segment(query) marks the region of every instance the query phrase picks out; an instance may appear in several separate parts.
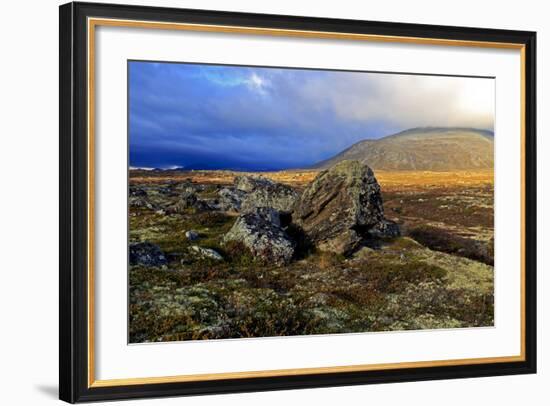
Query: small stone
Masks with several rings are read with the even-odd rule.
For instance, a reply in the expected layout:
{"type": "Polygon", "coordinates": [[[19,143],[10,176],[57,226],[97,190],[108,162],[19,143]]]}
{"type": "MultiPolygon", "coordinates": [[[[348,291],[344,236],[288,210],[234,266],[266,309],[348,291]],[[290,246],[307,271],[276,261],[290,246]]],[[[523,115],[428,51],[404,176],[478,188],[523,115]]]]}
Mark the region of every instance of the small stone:
{"type": "Polygon", "coordinates": [[[218,252],[214,250],[209,248],[205,248],[195,245],[191,247],[192,252],[193,251],[197,254],[202,258],[212,259],[214,260],[221,261],[224,259],[223,258],[218,252]]]}
{"type": "Polygon", "coordinates": [[[129,249],[129,261],[131,265],[138,265],[155,266],[159,267],[167,264],[167,259],[165,255],[158,246],[152,243],[148,242],[142,242],[130,244],[129,249]]]}
{"type": "Polygon", "coordinates": [[[137,207],[142,208],[144,207],[150,209],[154,209],[154,206],[148,201],[147,201],[145,197],[141,196],[130,196],[129,201],[129,206],[132,207],[137,207]]]}
{"type": "Polygon", "coordinates": [[[193,230],[189,230],[185,232],[185,234],[186,238],[191,241],[197,240],[199,237],[199,233],[193,230]]]}

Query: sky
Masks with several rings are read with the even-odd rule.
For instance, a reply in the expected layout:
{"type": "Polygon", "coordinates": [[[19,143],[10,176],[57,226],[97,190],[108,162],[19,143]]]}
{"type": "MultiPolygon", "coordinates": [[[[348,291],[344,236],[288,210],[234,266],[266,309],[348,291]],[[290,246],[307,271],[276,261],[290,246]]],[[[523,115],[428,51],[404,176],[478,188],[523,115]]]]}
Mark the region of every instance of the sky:
{"type": "Polygon", "coordinates": [[[493,131],[494,121],[494,79],[336,71],[131,61],[129,65],[129,139],[130,167],[162,168],[181,167],[197,169],[272,170],[307,167],[333,156],[356,142],[366,139],[375,139],[415,127],[470,127],[493,131]]]}

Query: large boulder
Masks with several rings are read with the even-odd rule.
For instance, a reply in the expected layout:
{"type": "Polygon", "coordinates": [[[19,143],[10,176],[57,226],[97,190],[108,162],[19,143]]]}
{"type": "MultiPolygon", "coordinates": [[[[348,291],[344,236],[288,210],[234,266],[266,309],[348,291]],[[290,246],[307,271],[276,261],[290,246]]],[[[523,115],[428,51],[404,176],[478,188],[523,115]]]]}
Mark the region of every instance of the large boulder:
{"type": "Polygon", "coordinates": [[[320,172],[317,176],[305,189],[294,207],[293,220],[303,231],[312,243],[316,245],[322,250],[345,254],[349,253],[359,246],[365,239],[391,237],[399,235],[399,230],[396,224],[385,219],[380,188],[372,170],[368,166],[357,161],[342,161],[328,170],[320,172]]]}
{"type": "Polygon", "coordinates": [[[223,242],[227,243],[231,241],[239,242],[249,249],[253,256],[264,262],[279,265],[287,264],[292,258],[294,254],[295,245],[284,230],[281,224],[280,214],[275,210],[267,207],[261,207],[252,210],[239,216],[230,230],[223,238],[223,242]]]}
{"type": "Polygon", "coordinates": [[[138,243],[133,243],[129,245],[129,259],[130,265],[137,265],[154,266],[158,267],[167,264],[167,260],[166,255],[162,252],[158,246],[152,243],[148,242],[140,242],[138,243]]]}
{"type": "Polygon", "coordinates": [[[272,208],[280,212],[290,213],[298,197],[298,193],[289,186],[282,184],[260,176],[238,176],[234,180],[236,191],[247,192],[242,199],[240,210],[244,213],[250,212],[257,208],[266,207],[272,208]]]}

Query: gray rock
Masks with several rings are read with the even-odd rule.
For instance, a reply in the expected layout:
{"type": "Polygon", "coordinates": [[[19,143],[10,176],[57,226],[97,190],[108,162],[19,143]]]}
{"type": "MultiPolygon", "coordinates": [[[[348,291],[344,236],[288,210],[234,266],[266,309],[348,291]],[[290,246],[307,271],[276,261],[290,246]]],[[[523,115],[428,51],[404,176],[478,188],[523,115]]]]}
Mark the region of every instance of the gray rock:
{"type": "Polygon", "coordinates": [[[394,238],[400,236],[400,230],[398,225],[390,220],[384,219],[377,224],[368,231],[369,235],[375,238],[394,238]]]}
{"type": "Polygon", "coordinates": [[[199,233],[193,230],[189,230],[185,232],[185,234],[186,238],[191,241],[197,240],[199,237],[199,233]]]}
{"type": "Polygon", "coordinates": [[[182,187],[184,192],[191,193],[195,193],[204,191],[206,187],[206,185],[200,184],[196,184],[191,182],[187,182],[182,185],[182,187]]]}
{"type": "Polygon", "coordinates": [[[240,211],[243,199],[246,197],[246,192],[243,191],[236,188],[229,187],[225,187],[218,191],[218,196],[217,209],[223,211],[240,211]]]}
{"type": "Polygon", "coordinates": [[[177,192],[174,187],[174,185],[169,185],[165,187],[162,187],[157,190],[159,194],[170,196],[177,196],[177,192]]]}
{"type": "Polygon", "coordinates": [[[261,176],[250,176],[244,175],[235,177],[234,182],[236,189],[242,191],[246,192],[250,192],[258,188],[267,188],[275,183],[271,180],[261,176]]]}
{"type": "Polygon", "coordinates": [[[130,244],[129,249],[129,259],[130,265],[134,265],[159,266],[166,265],[167,259],[165,255],[158,246],[152,243],[148,242],[142,242],[138,243],[134,243],[130,244]]]}
{"type": "Polygon", "coordinates": [[[129,205],[130,207],[143,208],[147,208],[151,210],[155,209],[155,208],[145,197],[141,196],[130,196],[129,201],[129,205]]]}
{"type": "Polygon", "coordinates": [[[341,233],[336,235],[331,238],[321,240],[316,242],[319,250],[324,251],[332,252],[342,254],[347,254],[353,251],[359,247],[363,241],[363,237],[356,230],[350,229],[341,232],[341,233]]]}
{"type": "Polygon", "coordinates": [[[205,248],[195,245],[191,247],[192,252],[196,254],[200,257],[202,258],[211,259],[219,261],[223,261],[223,258],[218,252],[214,250],[209,248],[205,248]]]}
{"type": "Polygon", "coordinates": [[[190,180],[185,180],[180,182],[176,182],[170,185],[174,188],[174,189],[180,192],[187,193],[196,193],[202,191],[203,187],[201,184],[198,184],[194,183],[190,180]]]}
{"type": "Polygon", "coordinates": [[[139,196],[144,197],[142,196],[147,196],[147,192],[143,189],[139,187],[131,186],[130,185],[129,192],[129,196],[133,196],[135,197],[139,196]]]}
{"type": "Polygon", "coordinates": [[[177,202],[168,208],[168,213],[181,213],[188,209],[193,209],[199,211],[204,211],[212,209],[208,204],[208,203],[198,198],[195,192],[184,191],[177,202]]]}
{"type": "Polygon", "coordinates": [[[298,197],[298,193],[289,186],[282,184],[260,176],[239,176],[235,178],[235,188],[239,191],[246,192],[241,204],[241,212],[245,213],[253,211],[257,208],[264,207],[269,207],[281,212],[285,212],[290,213],[298,197]]]}
{"type": "Polygon", "coordinates": [[[294,207],[293,220],[304,232],[308,238],[322,250],[343,254],[350,253],[360,245],[365,238],[372,238],[391,237],[399,235],[398,225],[384,218],[383,204],[380,188],[372,170],[368,166],[357,161],[342,161],[328,170],[320,172],[317,176],[305,189],[294,207]]]}
{"type": "Polygon", "coordinates": [[[224,243],[235,241],[241,243],[250,250],[253,256],[265,262],[280,265],[287,264],[293,257],[295,248],[295,244],[289,237],[281,226],[280,216],[278,212],[271,208],[264,207],[252,209],[249,213],[241,214],[237,219],[232,227],[223,239],[224,243]]]}

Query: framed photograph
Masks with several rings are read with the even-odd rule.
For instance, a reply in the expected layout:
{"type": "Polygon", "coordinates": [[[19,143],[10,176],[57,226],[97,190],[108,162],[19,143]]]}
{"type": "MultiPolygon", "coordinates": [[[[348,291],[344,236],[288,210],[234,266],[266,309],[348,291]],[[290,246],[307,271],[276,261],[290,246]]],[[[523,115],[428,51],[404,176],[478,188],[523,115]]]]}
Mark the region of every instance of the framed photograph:
{"type": "Polygon", "coordinates": [[[531,32],[69,2],[60,11],[60,399],[71,402],[316,387],[532,373],[536,371],[536,291],[535,32],[531,32]]]}

